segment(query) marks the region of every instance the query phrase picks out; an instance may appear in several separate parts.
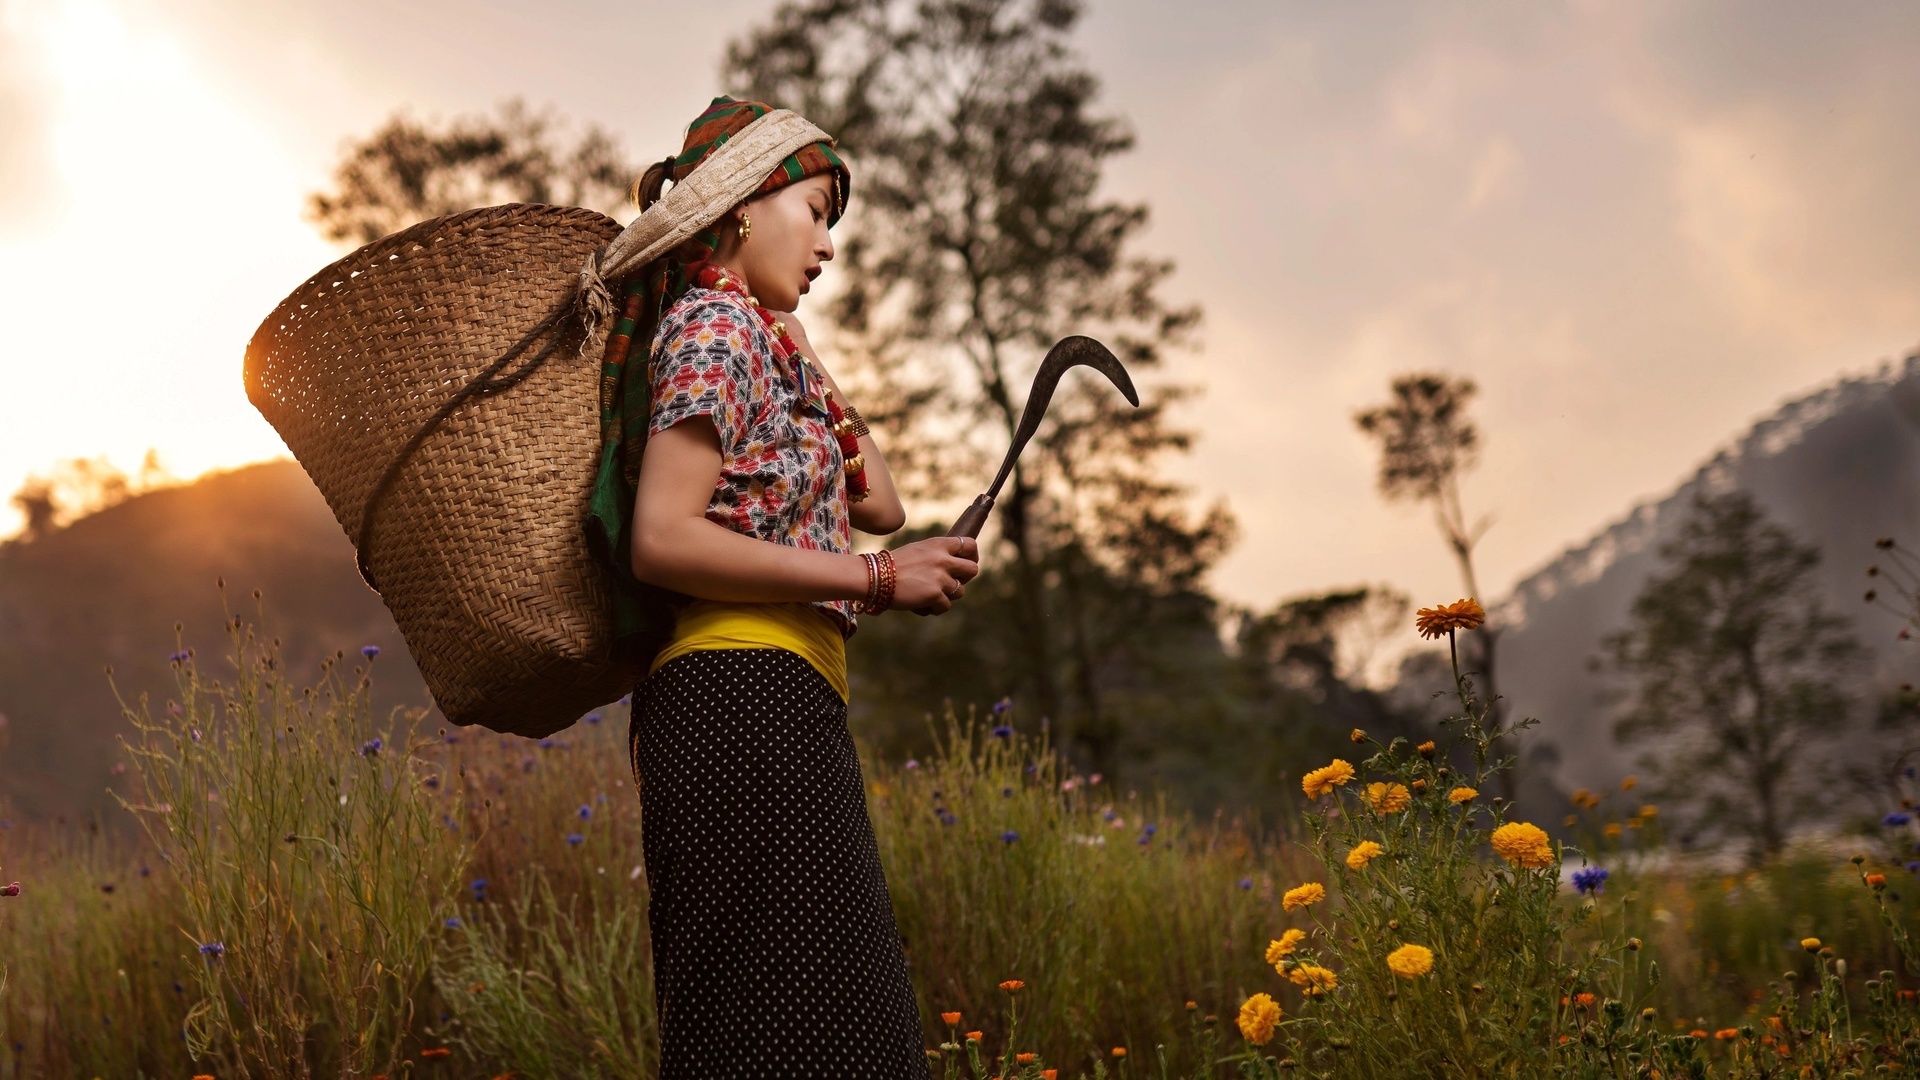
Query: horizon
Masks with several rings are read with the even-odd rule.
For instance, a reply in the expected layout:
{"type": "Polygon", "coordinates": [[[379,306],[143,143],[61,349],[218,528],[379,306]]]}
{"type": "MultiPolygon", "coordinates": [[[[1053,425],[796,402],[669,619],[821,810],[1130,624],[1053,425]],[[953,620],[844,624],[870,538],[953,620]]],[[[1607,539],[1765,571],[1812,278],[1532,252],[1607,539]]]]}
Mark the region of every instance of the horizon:
{"type": "MultiPolygon", "coordinates": [[[[1792,8],[1701,4],[1490,13],[1209,3],[1178,14],[1135,0],[1088,10],[1074,40],[1103,84],[1098,110],[1125,118],[1139,141],[1108,170],[1105,191],[1153,210],[1141,253],[1175,260],[1168,298],[1205,303],[1200,350],[1174,358],[1168,374],[1205,388],[1179,418],[1198,435],[1195,454],[1166,463],[1205,502],[1224,496],[1242,524],[1240,540],[1209,578],[1216,593],[1250,607],[1359,582],[1391,584],[1426,604],[1461,589],[1423,508],[1385,504],[1373,490],[1374,452],[1349,422],[1399,371],[1428,367],[1475,377],[1485,452],[1465,488],[1471,511],[1496,517],[1479,555],[1494,598],[1647,502],[1663,498],[1777,408],[1843,378],[1868,376],[1920,345],[1920,253],[1901,243],[1920,219],[1902,184],[1920,162],[1920,73],[1894,61],[1920,44],[1920,13],[1889,3],[1828,20],[1792,8]]],[[[466,10],[438,2],[396,11],[360,0],[322,10],[246,7],[228,0],[53,0],[0,13],[0,318],[14,391],[0,407],[0,482],[9,490],[66,458],[103,456],[132,473],[149,446],[183,479],[286,454],[239,386],[240,352],[254,325],[300,280],[341,254],[299,216],[303,195],[326,184],[339,147],[402,110],[427,120],[484,110],[510,96],[613,131],[636,160],[669,143],[712,91],[723,44],[773,7],[759,2],[722,10],[575,3],[466,10]],[[672,92],[637,101],[616,66],[568,62],[569,27],[591,17],[615,39],[677,36],[645,82],[672,92]]],[[[4,506],[0,536],[20,527],[4,506]]]]}

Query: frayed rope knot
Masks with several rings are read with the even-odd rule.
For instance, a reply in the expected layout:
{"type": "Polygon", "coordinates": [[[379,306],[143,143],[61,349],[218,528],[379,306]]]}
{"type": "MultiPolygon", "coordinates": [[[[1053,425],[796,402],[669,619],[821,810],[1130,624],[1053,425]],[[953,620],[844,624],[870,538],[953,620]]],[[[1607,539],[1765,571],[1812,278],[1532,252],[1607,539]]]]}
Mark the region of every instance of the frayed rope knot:
{"type": "Polygon", "coordinates": [[[584,332],[578,354],[583,359],[591,359],[591,350],[600,330],[612,317],[614,308],[610,289],[604,278],[603,271],[605,247],[591,252],[580,270],[576,299],[584,332]]]}

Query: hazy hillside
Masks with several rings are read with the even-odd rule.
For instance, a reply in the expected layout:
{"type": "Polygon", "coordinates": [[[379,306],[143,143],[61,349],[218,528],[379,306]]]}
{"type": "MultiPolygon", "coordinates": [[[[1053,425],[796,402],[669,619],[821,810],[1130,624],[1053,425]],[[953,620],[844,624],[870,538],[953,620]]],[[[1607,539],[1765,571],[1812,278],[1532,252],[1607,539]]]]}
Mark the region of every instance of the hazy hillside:
{"type": "Polygon", "coordinates": [[[351,545],[300,467],[289,459],[216,474],[192,484],[141,495],[37,539],[0,545],[0,713],[9,718],[0,740],[0,789],[21,816],[79,815],[110,809],[111,764],[121,759],[113,736],[126,730],[103,668],[111,663],[120,689],[130,700],[147,690],[158,705],[174,692],[168,657],[174,650],[176,620],[205,670],[227,671],[219,576],[234,613],[254,619],[253,588],[263,589],[267,631],[283,638],[283,654],[294,679],[312,681],[324,656],[339,648],[353,655],[366,643],[381,646],[375,707],[428,703],[426,691],[385,608],[354,570],[351,545]]]}
{"type": "Polygon", "coordinates": [[[1501,688],[1519,713],[1543,718],[1540,740],[1557,754],[1559,779],[1568,787],[1611,783],[1631,770],[1631,755],[1614,744],[1608,711],[1595,700],[1602,683],[1585,662],[1598,653],[1602,637],[1623,627],[1632,600],[1658,559],[1658,549],[1684,519],[1695,493],[1741,487],[1753,493],[1776,521],[1824,552],[1819,578],[1833,609],[1852,618],[1856,635],[1873,652],[1877,686],[1920,680],[1920,653],[1893,640],[1898,620],[1861,602],[1876,537],[1891,536],[1920,547],[1920,353],[1868,377],[1847,379],[1787,405],[1754,427],[1663,500],[1647,503],[1518,585],[1508,607],[1517,624],[1503,639],[1501,688]]]}

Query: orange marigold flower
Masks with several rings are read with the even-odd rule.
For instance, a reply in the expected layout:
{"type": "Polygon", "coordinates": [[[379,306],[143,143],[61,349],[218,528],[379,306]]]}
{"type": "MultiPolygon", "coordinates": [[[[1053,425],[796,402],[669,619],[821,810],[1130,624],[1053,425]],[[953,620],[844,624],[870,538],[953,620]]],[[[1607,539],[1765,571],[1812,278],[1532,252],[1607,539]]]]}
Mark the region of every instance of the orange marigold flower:
{"type": "Polygon", "coordinates": [[[1040,1072],[1044,1080],[1057,1080],[1058,1074],[1057,1068],[1050,1068],[1044,1069],[1040,1072]]]}
{"type": "Polygon", "coordinates": [[[1381,854],[1384,850],[1380,844],[1371,840],[1365,840],[1354,846],[1345,857],[1345,863],[1350,869],[1357,870],[1364,868],[1371,860],[1381,854]]]}
{"type": "Polygon", "coordinates": [[[1471,597],[1451,604],[1419,609],[1416,613],[1416,629],[1422,638],[1437,638],[1457,630],[1472,630],[1482,625],[1486,617],[1484,610],[1471,597]]]}
{"type": "Polygon", "coordinates": [[[215,1080],[215,1077],[210,1074],[196,1074],[191,1080],[215,1080]]]}
{"type": "Polygon", "coordinates": [[[1655,805],[1649,804],[1641,806],[1638,812],[1638,816],[1645,818],[1651,818],[1657,816],[1659,808],[1655,805]]]}
{"type": "Polygon", "coordinates": [[[1628,791],[1637,786],[1638,782],[1637,776],[1630,775],[1622,779],[1620,786],[1622,791],[1628,791]]]}
{"type": "Polygon", "coordinates": [[[1720,1040],[1729,1040],[1735,1038],[1740,1034],[1737,1028],[1723,1028],[1714,1032],[1714,1038],[1720,1040]]]}
{"type": "Polygon", "coordinates": [[[983,1035],[982,1031],[973,1031],[967,1032],[965,1037],[969,1041],[979,1041],[983,1035]]]}
{"type": "Polygon", "coordinates": [[[1284,962],[1308,936],[1300,929],[1287,929],[1278,940],[1271,940],[1265,955],[1265,960],[1279,970],[1284,962]]]}
{"type": "Polygon", "coordinates": [[[1410,806],[1411,796],[1407,786],[1397,783],[1376,782],[1369,785],[1366,790],[1369,802],[1376,812],[1386,814],[1402,812],[1410,806]]]}
{"type": "Polygon", "coordinates": [[[1421,743],[1415,748],[1422,758],[1432,759],[1436,754],[1436,745],[1434,741],[1429,740],[1421,743]]]}
{"type": "Polygon", "coordinates": [[[1877,890],[1885,887],[1886,882],[1886,878],[1884,874],[1880,873],[1872,873],[1867,875],[1865,879],[1868,886],[1877,890]]]}
{"type": "Polygon", "coordinates": [[[1355,774],[1353,766],[1343,759],[1335,759],[1328,765],[1308,772],[1302,779],[1302,790],[1310,799],[1319,799],[1332,792],[1334,787],[1343,785],[1352,779],[1355,774]]]}
{"type": "Polygon", "coordinates": [[[1448,794],[1448,801],[1454,804],[1461,804],[1476,798],[1478,794],[1477,789],[1467,786],[1459,786],[1452,789],[1448,794]]]}
{"type": "Polygon", "coordinates": [[[1308,906],[1323,901],[1326,895],[1325,887],[1320,883],[1308,883],[1286,891],[1282,896],[1283,910],[1292,910],[1296,908],[1308,906]]]}
{"type": "Polygon", "coordinates": [[[1282,1015],[1282,1010],[1270,995],[1263,993],[1255,993],[1241,1006],[1236,1022],[1244,1038],[1256,1045],[1264,1045],[1271,1041],[1276,1026],[1282,1015]]]}
{"type": "Polygon", "coordinates": [[[1008,992],[1014,992],[1024,988],[1025,985],[1023,981],[1016,979],[1010,979],[1000,983],[998,988],[1008,992]]]}
{"type": "Polygon", "coordinates": [[[1547,834],[1536,826],[1522,822],[1509,822],[1494,830],[1490,839],[1495,852],[1508,863],[1527,869],[1538,869],[1551,866],[1554,861],[1554,853],[1547,834]]]}
{"type": "Polygon", "coordinates": [[[1623,833],[1622,827],[1618,822],[1607,823],[1603,830],[1604,834],[1609,838],[1619,838],[1623,833]]]}
{"type": "Polygon", "coordinates": [[[1581,992],[1573,996],[1573,1001],[1576,1006],[1583,1008],[1589,1008],[1593,1006],[1597,1000],[1595,995],[1590,992],[1581,992]]]}
{"type": "Polygon", "coordinates": [[[1310,964],[1301,964],[1293,967],[1288,973],[1288,979],[1296,985],[1303,987],[1308,995],[1315,996],[1337,987],[1338,981],[1336,973],[1324,967],[1310,964]]]}
{"type": "Polygon", "coordinates": [[[1021,1064],[1031,1063],[1037,1057],[1036,1053],[1030,1052],[1016,1053],[1016,1061],[1021,1064]]]}
{"type": "Polygon", "coordinates": [[[1430,972],[1433,966],[1433,952],[1425,946],[1410,943],[1401,945],[1386,956],[1386,965],[1396,975],[1403,978],[1417,978],[1430,972]]]}
{"type": "Polygon", "coordinates": [[[1111,1056],[1118,1058],[1124,1058],[1127,1054],[1127,1049],[1123,1046],[1114,1046],[1111,1051],[1111,1056]]]}
{"type": "Polygon", "coordinates": [[[940,1015],[944,1023],[951,1027],[956,1026],[960,1023],[962,1017],[962,1013],[957,1011],[951,1012],[942,1012],[940,1015]]]}
{"type": "Polygon", "coordinates": [[[423,1048],[419,1053],[419,1057],[429,1060],[446,1058],[451,1055],[451,1050],[446,1047],[423,1048]]]}
{"type": "Polygon", "coordinates": [[[1703,1029],[1694,1029],[1688,1033],[1692,1038],[1699,1039],[1705,1039],[1709,1037],[1709,1033],[1703,1029]]]}

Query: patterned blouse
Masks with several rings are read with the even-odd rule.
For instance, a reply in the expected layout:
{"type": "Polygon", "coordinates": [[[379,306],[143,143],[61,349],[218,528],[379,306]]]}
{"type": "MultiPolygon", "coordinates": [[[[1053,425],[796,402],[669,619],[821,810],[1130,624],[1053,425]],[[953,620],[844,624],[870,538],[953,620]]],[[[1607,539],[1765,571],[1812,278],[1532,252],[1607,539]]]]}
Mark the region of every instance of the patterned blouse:
{"type": "MultiPolygon", "coordinates": [[[[825,401],[811,379],[806,399],[799,394],[797,373],[776,359],[778,346],[756,312],[734,293],[693,287],[662,316],[651,350],[651,435],[690,417],[709,416],[720,436],[722,469],[705,515],[707,519],[743,535],[794,547],[842,553],[852,552],[851,531],[840,447],[831,433],[825,401]]],[[[815,601],[850,637],[856,625],[853,601],[815,601]]]]}

